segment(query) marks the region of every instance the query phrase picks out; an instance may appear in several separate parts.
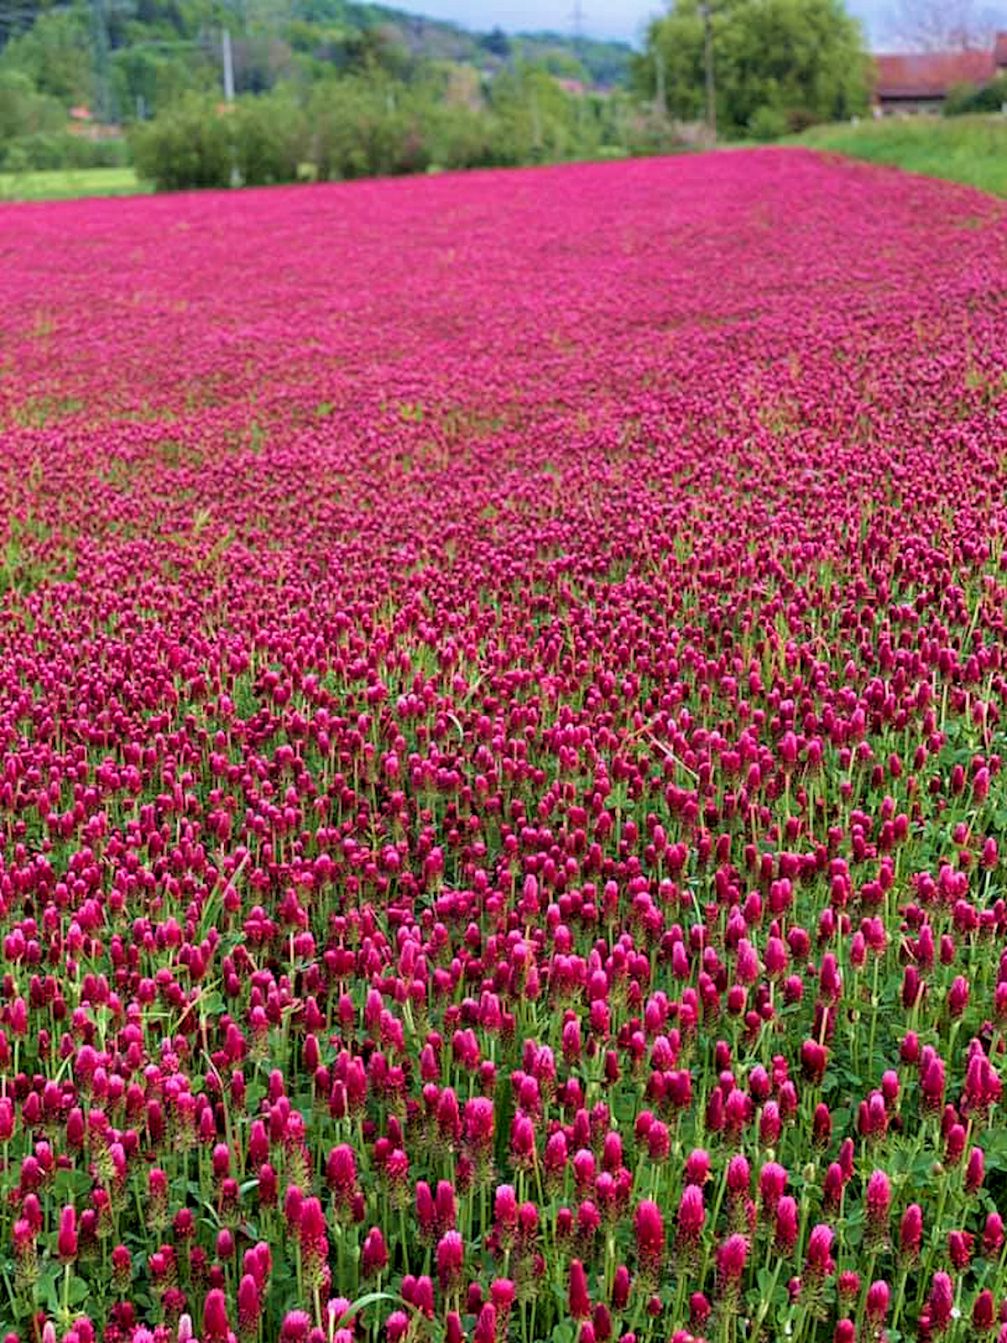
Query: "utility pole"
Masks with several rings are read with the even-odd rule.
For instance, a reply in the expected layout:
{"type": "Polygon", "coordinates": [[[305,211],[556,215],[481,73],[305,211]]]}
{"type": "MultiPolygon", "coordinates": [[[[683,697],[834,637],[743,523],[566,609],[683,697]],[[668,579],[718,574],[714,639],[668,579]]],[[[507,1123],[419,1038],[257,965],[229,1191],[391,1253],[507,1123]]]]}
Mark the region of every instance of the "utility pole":
{"type": "MultiPolygon", "coordinates": [[[[233,58],[230,29],[224,26],[221,31],[221,48],[223,71],[223,83],[225,103],[229,111],[235,99],[233,58]]],[[[232,142],[230,150],[231,161],[230,184],[232,188],[240,186],[240,173],[236,159],[236,149],[232,142]]]]}
{"type": "Polygon", "coordinates": [[[662,118],[667,116],[666,70],[664,53],[660,46],[659,42],[655,42],[654,56],[656,81],[655,94],[655,104],[657,112],[662,118]]]}
{"type": "Polygon", "coordinates": [[[533,148],[535,152],[535,161],[540,162],[543,156],[543,139],[541,118],[537,93],[533,88],[531,92],[530,103],[532,130],[533,148]]]}
{"type": "Polygon", "coordinates": [[[225,26],[221,34],[222,46],[223,78],[224,94],[225,101],[229,103],[234,101],[235,93],[234,82],[233,58],[230,31],[225,26]]]}
{"type": "Polygon", "coordinates": [[[92,48],[95,82],[95,105],[96,120],[107,123],[113,119],[113,110],[109,71],[109,41],[105,0],[91,0],[91,14],[92,48]]]}
{"type": "MultiPolygon", "coordinates": [[[[585,14],[582,0],[574,0],[574,6],[571,14],[572,24],[572,32],[574,51],[579,53],[584,33],[585,14]]],[[[578,131],[582,133],[587,109],[586,104],[585,92],[583,88],[575,97],[575,114],[578,131]]]]}
{"type": "Polygon", "coordinates": [[[712,142],[716,143],[717,130],[716,119],[716,97],[713,53],[712,0],[703,0],[702,9],[704,24],[704,55],[706,102],[706,121],[712,142]]]}

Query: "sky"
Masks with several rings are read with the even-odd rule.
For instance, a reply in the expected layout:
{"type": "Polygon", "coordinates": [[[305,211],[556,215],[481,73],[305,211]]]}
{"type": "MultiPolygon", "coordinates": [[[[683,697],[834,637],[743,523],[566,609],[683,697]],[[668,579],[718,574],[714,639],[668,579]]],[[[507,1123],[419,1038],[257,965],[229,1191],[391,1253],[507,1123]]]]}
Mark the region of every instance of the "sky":
{"type": "MultiPolygon", "coordinates": [[[[497,25],[507,31],[531,31],[549,29],[565,32],[573,31],[576,0],[389,0],[395,7],[440,18],[451,19],[475,30],[486,31],[497,25]]],[[[583,32],[591,36],[639,41],[648,19],[666,7],[658,0],[580,0],[583,32]]],[[[849,5],[850,9],[864,19],[870,36],[873,28],[872,19],[881,12],[884,0],[860,0],[849,5]]]]}

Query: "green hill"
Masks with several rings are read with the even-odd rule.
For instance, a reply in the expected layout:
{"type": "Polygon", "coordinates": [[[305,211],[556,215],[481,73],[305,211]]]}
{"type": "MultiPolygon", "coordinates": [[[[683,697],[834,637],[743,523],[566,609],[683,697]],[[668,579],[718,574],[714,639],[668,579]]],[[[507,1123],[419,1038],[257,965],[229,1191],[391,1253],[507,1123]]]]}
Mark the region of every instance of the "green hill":
{"type": "Polygon", "coordinates": [[[225,5],[216,0],[72,0],[69,5],[12,0],[0,9],[0,144],[18,134],[31,133],[51,133],[71,108],[86,109],[100,122],[145,119],[191,92],[211,94],[222,89],[222,30],[230,32],[236,93],[263,93],[280,84],[311,84],[335,74],[377,71],[406,82],[428,74],[431,66],[466,66],[483,80],[530,63],[550,73],[598,89],[612,89],[627,83],[632,52],[628,44],[550,33],[508,35],[499,30],[477,33],[452,23],[406,13],[393,7],[342,0],[235,0],[225,5]],[[20,105],[28,97],[34,100],[28,109],[20,105]]]}

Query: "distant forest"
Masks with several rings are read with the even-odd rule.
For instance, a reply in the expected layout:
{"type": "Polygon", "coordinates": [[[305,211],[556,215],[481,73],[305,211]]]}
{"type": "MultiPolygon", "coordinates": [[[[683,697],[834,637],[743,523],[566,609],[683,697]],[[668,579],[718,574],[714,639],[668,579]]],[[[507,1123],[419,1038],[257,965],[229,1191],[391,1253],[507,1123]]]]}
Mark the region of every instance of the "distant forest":
{"type": "Polygon", "coordinates": [[[221,92],[223,77],[222,32],[230,35],[235,94],[257,94],[288,84],[307,86],[335,75],[376,71],[405,82],[427,75],[431,66],[467,66],[484,78],[528,64],[559,78],[606,90],[627,84],[633,52],[627,44],[552,33],[510,36],[497,29],[488,33],[469,32],[455,24],[414,15],[387,6],[340,0],[239,0],[226,5],[213,0],[81,0],[69,5],[0,0],[0,140],[4,135],[4,105],[16,91],[50,101],[34,108],[39,123],[52,123],[55,109],[87,108],[101,120],[127,121],[152,117],[187,94],[221,92]]]}

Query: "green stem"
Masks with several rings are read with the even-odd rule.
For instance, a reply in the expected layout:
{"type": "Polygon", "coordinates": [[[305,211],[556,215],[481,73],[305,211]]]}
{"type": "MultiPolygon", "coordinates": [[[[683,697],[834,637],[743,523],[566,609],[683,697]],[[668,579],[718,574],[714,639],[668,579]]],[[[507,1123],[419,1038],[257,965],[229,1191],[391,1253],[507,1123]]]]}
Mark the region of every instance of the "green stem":
{"type": "Polygon", "coordinates": [[[764,1294],[750,1334],[753,1343],[758,1343],[761,1327],[771,1307],[784,1260],[782,1256],[778,1256],[768,1291],[764,1294]]]}
{"type": "Polygon", "coordinates": [[[909,1269],[907,1265],[901,1271],[896,1292],[896,1296],[892,1320],[892,1333],[897,1332],[904,1304],[909,1273],[909,1269]]]}

